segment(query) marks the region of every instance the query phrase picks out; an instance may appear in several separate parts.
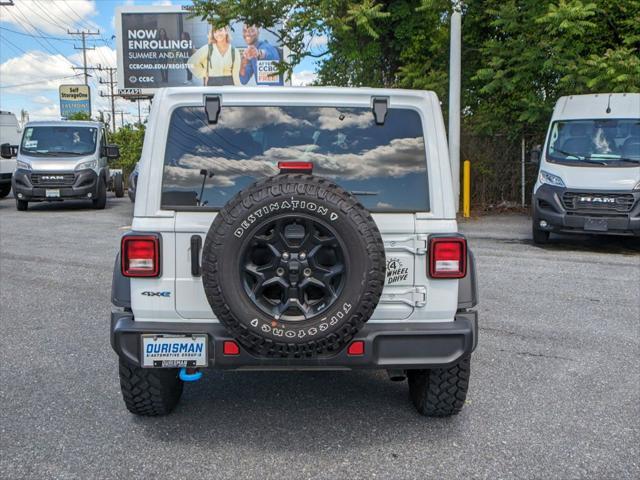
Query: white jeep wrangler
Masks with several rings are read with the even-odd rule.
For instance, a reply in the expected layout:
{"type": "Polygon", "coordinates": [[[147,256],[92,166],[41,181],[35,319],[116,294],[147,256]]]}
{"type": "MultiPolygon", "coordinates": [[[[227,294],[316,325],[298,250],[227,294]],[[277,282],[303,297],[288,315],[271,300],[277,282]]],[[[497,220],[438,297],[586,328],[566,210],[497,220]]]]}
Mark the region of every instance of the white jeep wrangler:
{"type": "Polygon", "coordinates": [[[120,358],[121,389],[128,410],[139,415],[166,415],[177,405],[185,382],[198,380],[207,368],[242,370],[320,370],[387,369],[392,380],[408,379],[410,396],[421,415],[446,416],[458,413],[465,402],[470,372],[470,355],[477,343],[477,299],[474,260],[463,236],[458,233],[445,130],[437,95],[420,91],[340,88],[284,88],[190,87],[159,90],[154,100],[141,158],[132,230],[124,235],[114,271],[112,294],[111,343],[120,358]]]}

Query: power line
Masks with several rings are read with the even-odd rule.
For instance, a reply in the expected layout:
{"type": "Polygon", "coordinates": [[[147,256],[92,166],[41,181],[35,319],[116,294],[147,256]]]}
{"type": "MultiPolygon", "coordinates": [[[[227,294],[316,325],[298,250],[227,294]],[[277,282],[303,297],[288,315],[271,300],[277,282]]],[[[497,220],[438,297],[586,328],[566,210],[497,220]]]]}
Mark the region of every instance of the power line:
{"type": "Polygon", "coordinates": [[[81,17],[82,16],[78,15],[74,8],[66,1],[68,0],[63,0],[64,4],[68,6],[70,10],[73,14],[79,21],[79,26],[82,28],[86,28],[90,30],[96,26],[92,25],[81,17]]]}
{"type": "MultiPolygon", "coordinates": [[[[26,36],[34,38],[38,38],[37,36],[31,33],[22,32],[4,27],[0,26],[0,30],[4,30],[11,33],[23,36],[26,36]]],[[[59,41],[64,42],[71,42],[75,41],[73,39],[57,37],[53,36],[44,36],[40,38],[45,38],[49,40],[59,41]]]]}
{"type": "MultiPolygon", "coordinates": [[[[45,38],[43,32],[36,27],[17,6],[14,10],[7,10],[10,11],[14,11],[20,14],[26,23],[30,25],[33,30],[39,34],[33,37],[43,48],[53,55],[60,54],[64,56],[66,55],[59,50],[50,42],[45,38]],[[45,44],[40,41],[41,37],[48,45],[52,48],[50,50],[45,44]]],[[[27,31],[29,31],[22,22],[16,17],[13,18],[27,31]]]]}
{"type": "Polygon", "coordinates": [[[74,78],[79,76],[82,74],[77,74],[69,76],[51,78],[43,77],[41,81],[22,83],[23,84],[5,85],[0,85],[0,88],[15,88],[25,86],[40,84],[42,84],[42,81],[53,81],[66,79],[70,78],[74,78]]]}
{"type": "Polygon", "coordinates": [[[27,52],[10,41],[6,38],[4,36],[0,35],[0,38],[5,42],[12,46],[19,51],[23,52],[25,54],[29,53],[27,52]]]}

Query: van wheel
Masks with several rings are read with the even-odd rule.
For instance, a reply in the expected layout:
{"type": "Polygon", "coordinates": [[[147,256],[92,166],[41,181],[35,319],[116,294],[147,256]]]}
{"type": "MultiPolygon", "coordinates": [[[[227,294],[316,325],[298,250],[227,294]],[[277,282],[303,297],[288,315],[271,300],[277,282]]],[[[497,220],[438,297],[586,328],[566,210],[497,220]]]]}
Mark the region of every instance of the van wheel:
{"type": "Polygon", "coordinates": [[[8,184],[0,186],[0,198],[4,198],[10,193],[11,189],[11,184],[8,184]]]}
{"type": "Polygon", "coordinates": [[[459,413],[465,403],[470,377],[470,355],[465,355],[455,365],[445,368],[437,368],[425,370],[408,370],[408,376],[409,390],[411,399],[418,412],[424,416],[437,417],[451,416],[459,413]]]}
{"type": "Polygon", "coordinates": [[[183,389],[183,381],[178,378],[179,369],[146,369],[132,365],[120,360],[119,365],[119,373],[122,396],[128,410],[132,413],[143,416],[156,416],[165,415],[171,412],[179,402],[183,389]]]}
{"type": "Polygon", "coordinates": [[[535,244],[542,245],[547,244],[550,236],[550,232],[538,229],[535,225],[532,228],[532,233],[533,241],[535,244]]]}
{"type": "Polygon", "coordinates": [[[124,185],[123,176],[120,174],[116,174],[113,179],[113,183],[115,195],[118,198],[122,198],[124,195],[124,185]]]}
{"type": "Polygon", "coordinates": [[[98,192],[96,198],[92,200],[93,208],[96,209],[104,209],[106,205],[107,197],[107,188],[104,180],[100,179],[99,180],[98,192]]]}
{"type": "Polygon", "coordinates": [[[24,200],[21,200],[16,198],[16,207],[18,211],[24,211],[28,210],[28,201],[24,200]]]}

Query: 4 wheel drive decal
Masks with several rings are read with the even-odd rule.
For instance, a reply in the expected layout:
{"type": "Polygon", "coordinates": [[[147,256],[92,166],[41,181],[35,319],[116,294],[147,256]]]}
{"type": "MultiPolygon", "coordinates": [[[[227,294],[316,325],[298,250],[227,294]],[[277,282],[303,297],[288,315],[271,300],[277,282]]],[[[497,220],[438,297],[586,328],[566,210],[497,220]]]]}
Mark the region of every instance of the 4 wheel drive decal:
{"type": "Polygon", "coordinates": [[[266,321],[255,318],[250,321],[250,325],[264,333],[268,333],[276,337],[284,337],[292,339],[296,337],[301,338],[308,336],[314,336],[321,332],[325,331],[331,326],[335,325],[346,316],[353,306],[349,303],[345,302],[340,310],[330,317],[325,317],[321,319],[321,323],[317,326],[304,329],[301,329],[289,324],[280,323],[275,320],[270,321],[266,321]]]}
{"type": "Polygon", "coordinates": [[[306,210],[312,212],[316,212],[321,215],[328,217],[330,221],[335,221],[338,217],[337,213],[329,210],[328,208],[306,200],[295,200],[293,196],[288,200],[284,200],[280,202],[273,202],[257,210],[250,214],[241,222],[240,226],[233,232],[237,238],[241,238],[246,230],[258,219],[274,211],[301,210],[306,210]]]}

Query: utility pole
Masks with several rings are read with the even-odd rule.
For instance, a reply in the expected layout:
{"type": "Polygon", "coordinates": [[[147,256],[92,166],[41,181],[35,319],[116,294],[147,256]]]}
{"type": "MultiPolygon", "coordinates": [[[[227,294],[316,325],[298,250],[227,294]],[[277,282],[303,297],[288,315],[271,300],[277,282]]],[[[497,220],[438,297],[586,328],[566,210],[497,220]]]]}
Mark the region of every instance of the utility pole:
{"type": "Polygon", "coordinates": [[[459,212],[460,200],[460,125],[461,121],[460,114],[461,74],[461,1],[453,0],[453,9],[450,22],[450,56],[449,91],[449,153],[454,191],[454,195],[456,212],[459,212]]]}
{"type": "Polygon", "coordinates": [[[97,70],[102,71],[107,71],[109,75],[109,79],[110,80],[106,81],[101,78],[99,80],[100,84],[108,84],[110,93],[106,94],[100,91],[100,96],[105,97],[110,97],[111,101],[112,123],[112,130],[114,134],[116,130],[116,121],[115,117],[116,113],[115,106],[115,96],[116,98],[114,82],[115,84],[114,75],[117,69],[114,67],[106,67],[98,66],[97,70]]]}
{"type": "Polygon", "coordinates": [[[100,31],[93,32],[86,30],[71,32],[73,31],[68,30],[68,35],[81,35],[82,39],[82,47],[80,48],[74,45],[74,49],[83,51],[83,68],[73,66],[74,70],[79,69],[84,71],[84,80],[85,85],[88,85],[88,71],[86,53],[87,50],[95,50],[95,46],[90,48],[86,46],[86,37],[89,35],[99,35],[100,31]]]}
{"type": "Polygon", "coordinates": [[[114,112],[117,114],[120,114],[121,122],[121,128],[125,127],[124,126],[124,113],[127,113],[122,110],[118,110],[114,112]]]}

